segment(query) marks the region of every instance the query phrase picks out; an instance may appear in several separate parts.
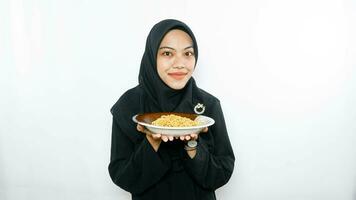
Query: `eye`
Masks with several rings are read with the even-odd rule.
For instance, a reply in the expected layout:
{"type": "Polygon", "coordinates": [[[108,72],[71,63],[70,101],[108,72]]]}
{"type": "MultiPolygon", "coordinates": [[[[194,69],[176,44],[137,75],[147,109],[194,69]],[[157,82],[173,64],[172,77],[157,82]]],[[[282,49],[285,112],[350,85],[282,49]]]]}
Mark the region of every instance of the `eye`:
{"type": "Polygon", "coordinates": [[[194,56],[194,52],[190,51],[189,51],[184,54],[187,56],[194,56]]]}
{"type": "Polygon", "coordinates": [[[161,54],[164,56],[171,56],[172,54],[172,53],[168,51],[165,51],[161,54]]]}

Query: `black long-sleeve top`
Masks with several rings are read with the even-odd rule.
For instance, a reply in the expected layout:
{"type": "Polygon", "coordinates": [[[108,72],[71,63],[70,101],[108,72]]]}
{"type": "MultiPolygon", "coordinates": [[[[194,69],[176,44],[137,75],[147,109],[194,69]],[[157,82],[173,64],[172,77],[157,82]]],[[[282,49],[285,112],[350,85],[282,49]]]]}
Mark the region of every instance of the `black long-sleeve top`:
{"type": "Polygon", "coordinates": [[[215,120],[215,124],[210,127],[207,133],[200,133],[198,141],[197,151],[195,156],[192,160],[184,149],[184,142],[177,140],[166,142],[162,142],[156,153],[144,135],[136,130],[136,125],[131,118],[140,111],[139,106],[142,100],[140,97],[140,87],[135,87],[124,94],[113,107],[111,111],[113,115],[111,157],[109,167],[110,176],[114,183],[123,189],[131,193],[133,200],[211,200],[216,199],[215,194],[215,190],[228,182],[233,172],[235,157],[228,136],[222,110],[218,99],[204,91],[200,90],[198,99],[206,106],[204,115],[211,117],[215,120]]]}

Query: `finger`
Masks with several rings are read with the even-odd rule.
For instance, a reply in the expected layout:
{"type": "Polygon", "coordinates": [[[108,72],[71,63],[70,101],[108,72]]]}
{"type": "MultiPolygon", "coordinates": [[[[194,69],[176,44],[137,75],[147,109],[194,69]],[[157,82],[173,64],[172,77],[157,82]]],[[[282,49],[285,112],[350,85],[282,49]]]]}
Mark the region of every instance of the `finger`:
{"type": "Polygon", "coordinates": [[[164,142],[167,142],[168,141],[168,137],[164,135],[162,135],[161,138],[164,142]]]}
{"type": "Polygon", "coordinates": [[[161,137],[161,134],[152,134],[152,137],[157,140],[158,139],[162,138],[161,137]]]}
{"type": "Polygon", "coordinates": [[[192,139],[192,140],[196,140],[198,138],[198,134],[190,134],[190,135],[192,139]]]}
{"type": "Polygon", "coordinates": [[[138,124],[137,125],[137,130],[141,132],[143,132],[144,128],[142,125],[138,124]]]}
{"type": "Polygon", "coordinates": [[[168,136],[168,139],[171,141],[175,140],[174,139],[174,137],[172,136],[168,136]]]}
{"type": "Polygon", "coordinates": [[[185,138],[186,140],[190,140],[191,137],[188,135],[186,135],[185,138]]]}
{"type": "Polygon", "coordinates": [[[206,132],[208,132],[208,127],[206,127],[201,131],[205,133],[206,132]]]}
{"type": "Polygon", "coordinates": [[[181,135],[183,136],[178,137],[180,138],[180,140],[184,141],[185,140],[185,136],[181,135]]]}

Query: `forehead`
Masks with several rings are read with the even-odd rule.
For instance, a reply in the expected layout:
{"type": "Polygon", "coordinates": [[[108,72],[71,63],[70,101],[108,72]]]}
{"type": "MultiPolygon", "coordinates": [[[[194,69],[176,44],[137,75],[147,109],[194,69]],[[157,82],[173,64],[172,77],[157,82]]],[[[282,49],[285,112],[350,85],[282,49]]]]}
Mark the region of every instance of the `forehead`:
{"type": "Polygon", "coordinates": [[[169,31],[163,38],[161,42],[160,46],[165,45],[190,45],[192,44],[192,40],[190,36],[185,32],[181,30],[177,29],[172,29],[174,30],[169,31]]]}

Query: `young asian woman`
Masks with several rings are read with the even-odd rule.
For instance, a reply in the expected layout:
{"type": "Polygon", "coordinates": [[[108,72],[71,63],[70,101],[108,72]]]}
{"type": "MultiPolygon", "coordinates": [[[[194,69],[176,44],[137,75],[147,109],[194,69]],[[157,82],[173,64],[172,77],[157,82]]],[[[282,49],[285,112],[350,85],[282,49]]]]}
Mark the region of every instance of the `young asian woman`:
{"type": "Polygon", "coordinates": [[[198,57],[198,48],[196,40],[192,31],[185,23],[172,19],[166,19],[154,25],[147,38],[145,50],[141,62],[139,74],[139,85],[125,92],[110,110],[113,116],[112,131],[111,157],[108,169],[112,181],[121,188],[131,193],[133,200],[142,200],[146,199],[159,200],[180,200],[184,199],[195,200],[211,200],[216,199],[215,190],[228,182],[233,172],[235,159],[225,122],[219,99],[198,87],[192,75],[194,71],[198,57]],[[202,114],[215,119],[215,124],[199,133],[178,137],[174,137],[163,134],[156,134],[149,131],[144,127],[135,123],[131,118],[136,114],[151,112],[178,112],[202,114]],[[186,146],[188,141],[196,141],[193,147],[186,146]]]}

